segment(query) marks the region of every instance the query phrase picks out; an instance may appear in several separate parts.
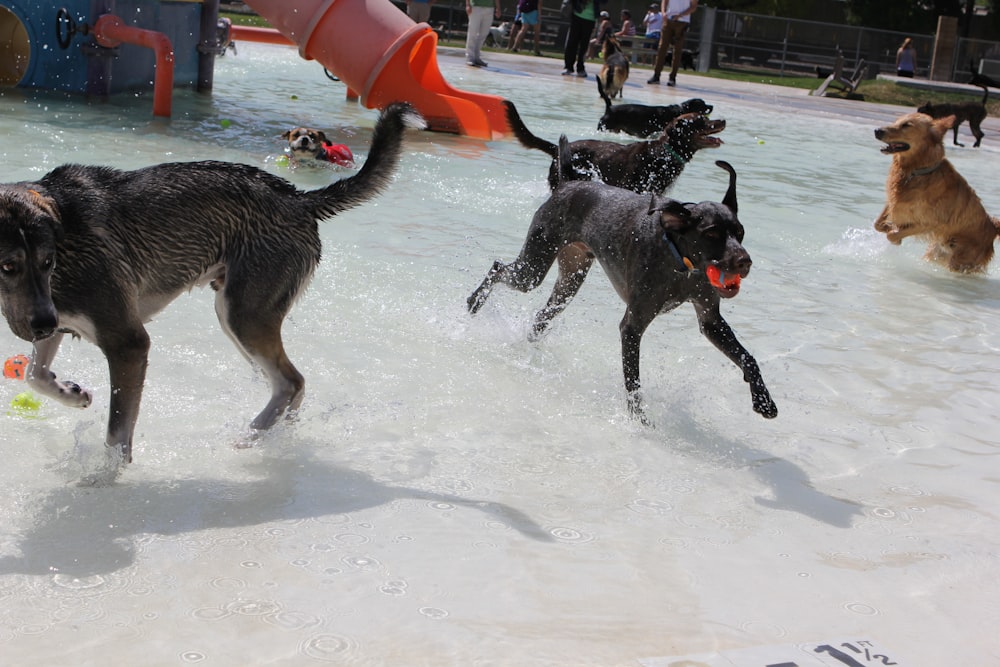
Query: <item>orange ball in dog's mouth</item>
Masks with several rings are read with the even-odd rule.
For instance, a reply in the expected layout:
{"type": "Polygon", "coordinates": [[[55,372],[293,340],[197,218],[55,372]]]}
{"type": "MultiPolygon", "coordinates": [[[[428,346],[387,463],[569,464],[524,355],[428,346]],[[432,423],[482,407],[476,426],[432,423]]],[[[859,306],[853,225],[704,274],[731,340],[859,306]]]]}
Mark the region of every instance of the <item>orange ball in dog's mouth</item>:
{"type": "Polygon", "coordinates": [[[741,282],[741,276],[737,273],[727,274],[714,264],[710,264],[705,268],[705,273],[711,285],[722,292],[724,296],[734,296],[739,290],[741,282]]]}

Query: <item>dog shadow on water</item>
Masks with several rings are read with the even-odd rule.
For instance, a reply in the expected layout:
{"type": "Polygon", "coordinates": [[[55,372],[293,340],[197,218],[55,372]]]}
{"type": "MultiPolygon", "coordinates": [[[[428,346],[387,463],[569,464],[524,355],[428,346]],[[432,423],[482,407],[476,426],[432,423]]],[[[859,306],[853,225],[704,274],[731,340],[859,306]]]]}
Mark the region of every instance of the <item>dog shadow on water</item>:
{"type": "Polygon", "coordinates": [[[714,467],[749,470],[759,481],[771,489],[772,498],[754,497],[758,505],[774,509],[795,512],[838,528],[851,528],[854,515],[862,515],[862,505],[853,501],[831,496],[815,489],[806,472],[792,462],[759,449],[748,446],[735,439],[730,439],[718,432],[709,432],[686,411],[677,411],[669,417],[671,424],[663,423],[657,430],[663,433],[677,432],[685,434],[685,440],[698,444],[686,445],[670,442],[667,446],[676,451],[685,453],[714,467]]]}
{"type": "Polygon", "coordinates": [[[401,500],[415,500],[450,504],[484,513],[492,521],[500,521],[530,539],[543,542],[555,541],[553,537],[523,512],[504,504],[385,484],[367,474],[319,461],[304,455],[284,458],[267,458],[247,467],[260,477],[247,481],[197,478],[121,484],[100,488],[61,486],[29,505],[34,509],[34,522],[12,541],[21,553],[0,557],[0,574],[64,575],[80,578],[112,573],[132,566],[136,559],[136,543],[145,535],[169,536],[208,530],[255,526],[270,522],[320,518],[332,515],[344,515],[401,500]]]}

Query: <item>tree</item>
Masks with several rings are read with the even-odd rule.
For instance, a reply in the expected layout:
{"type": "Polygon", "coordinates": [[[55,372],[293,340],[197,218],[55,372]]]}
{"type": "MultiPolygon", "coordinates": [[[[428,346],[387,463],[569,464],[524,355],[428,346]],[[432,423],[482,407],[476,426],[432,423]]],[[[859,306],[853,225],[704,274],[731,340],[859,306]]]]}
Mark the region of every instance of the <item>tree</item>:
{"type": "Polygon", "coordinates": [[[895,30],[901,32],[922,33],[933,32],[936,18],[932,20],[926,3],[912,0],[846,0],[848,22],[854,25],[860,25],[871,28],[895,30]]]}

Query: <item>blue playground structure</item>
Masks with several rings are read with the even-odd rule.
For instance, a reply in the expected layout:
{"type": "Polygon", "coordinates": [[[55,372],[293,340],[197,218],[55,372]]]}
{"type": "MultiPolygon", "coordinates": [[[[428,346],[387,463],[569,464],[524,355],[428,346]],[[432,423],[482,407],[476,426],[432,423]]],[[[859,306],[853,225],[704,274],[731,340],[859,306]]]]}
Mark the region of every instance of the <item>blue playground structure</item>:
{"type": "Polygon", "coordinates": [[[154,90],[154,114],[169,115],[170,95],[174,86],[207,90],[211,88],[214,57],[218,51],[218,0],[193,1],[127,0],[64,0],[58,4],[37,0],[0,0],[0,86],[17,86],[102,97],[121,92],[154,90]]]}

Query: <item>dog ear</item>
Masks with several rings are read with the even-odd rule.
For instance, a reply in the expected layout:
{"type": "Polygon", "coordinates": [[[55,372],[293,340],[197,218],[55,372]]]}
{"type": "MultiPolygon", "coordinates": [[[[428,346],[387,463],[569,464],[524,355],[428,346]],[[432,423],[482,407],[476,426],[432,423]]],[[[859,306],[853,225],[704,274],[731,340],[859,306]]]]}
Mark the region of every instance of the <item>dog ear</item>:
{"type": "Polygon", "coordinates": [[[54,199],[48,196],[40,186],[32,183],[25,191],[28,197],[31,206],[42,211],[46,215],[50,218],[52,222],[51,226],[57,240],[62,240],[64,231],[61,218],[61,214],[58,205],[54,199]]]}
{"type": "Polygon", "coordinates": [[[61,216],[57,205],[54,199],[42,193],[40,189],[30,188],[27,191],[32,205],[42,210],[57,222],[61,223],[61,216]]]}
{"type": "Polygon", "coordinates": [[[947,133],[955,124],[956,119],[955,115],[950,115],[933,121],[934,134],[940,139],[944,137],[947,133]]]}
{"type": "Polygon", "coordinates": [[[691,209],[695,204],[683,203],[669,198],[656,203],[656,197],[652,194],[648,214],[659,213],[660,225],[666,231],[673,231],[682,232],[688,229],[692,224],[691,209]]]}
{"type": "Polygon", "coordinates": [[[281,138],[287,141],[290,138],[291,134],[291,130],[288,130],[281,134],[281,138]]]}

